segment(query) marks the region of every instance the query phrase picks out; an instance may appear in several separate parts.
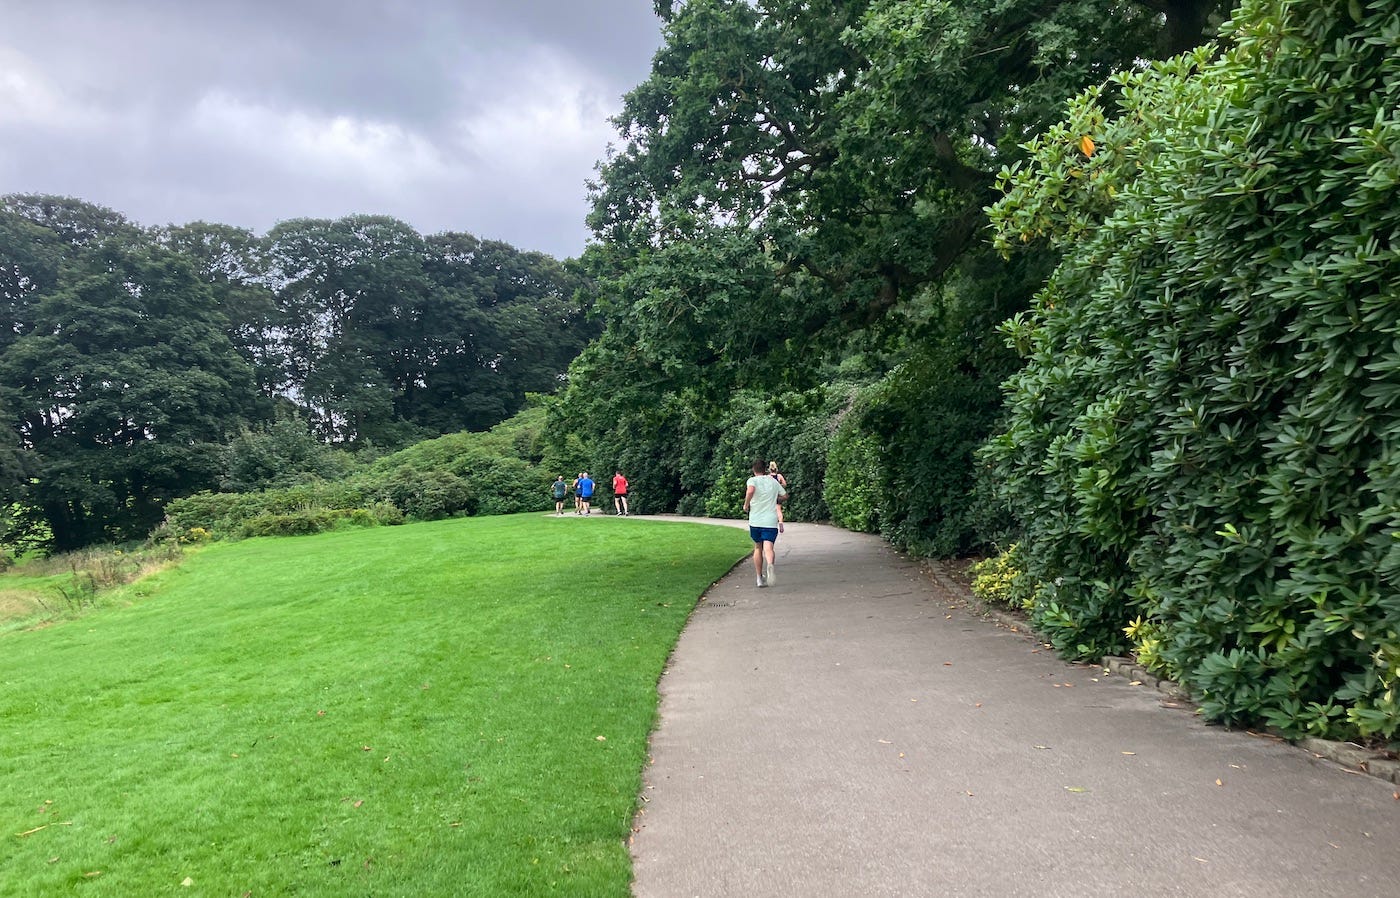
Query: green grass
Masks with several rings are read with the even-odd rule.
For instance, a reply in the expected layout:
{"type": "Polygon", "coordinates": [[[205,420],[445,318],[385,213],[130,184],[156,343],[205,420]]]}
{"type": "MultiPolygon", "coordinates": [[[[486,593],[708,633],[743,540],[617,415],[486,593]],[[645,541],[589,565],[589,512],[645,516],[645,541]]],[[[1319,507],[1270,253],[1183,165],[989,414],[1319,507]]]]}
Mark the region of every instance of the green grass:
{"type": "Polygon", "coordinates": [[[137,586],[150,595],[46,628],[0,635],[0,895],[335,895],[627,896],[631,877],[626,847],[662,666],[697,596],[748,551],[743,531],[684,524],[521,515],[216,545],[137,586]]]}

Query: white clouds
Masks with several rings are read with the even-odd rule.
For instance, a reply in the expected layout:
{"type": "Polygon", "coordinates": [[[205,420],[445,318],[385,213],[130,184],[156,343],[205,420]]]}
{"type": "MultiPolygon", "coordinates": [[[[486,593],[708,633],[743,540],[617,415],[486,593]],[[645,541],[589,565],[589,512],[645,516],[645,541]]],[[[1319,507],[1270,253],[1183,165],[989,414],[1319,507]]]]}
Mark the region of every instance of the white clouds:
{"type": "Polygon", "coordinates": [[[562,61],[540,51],[523,71],[515,73],[513,90],[495,98],[470,117],[458,122],[458,137],[463,148],[500,174],[522,177],[537,176],[593,152],[595,160],[613,132],[606,119],[615,110],[616,100],[604,99],[597,84],[589,84],[584,72],[572,71],[562,61]]]}
{"type": "Polygon", "coordinates": [[[316,180],[351,181],[386,194],[417,182],[445,177],[449,168],[430,141],[397,123],[359,118],[349,115],[319,115],[297,110],[281,110],[217,91],[201,97],[190,112],[187,121],[192,139],[225,147],[225,151],[258,159],[261,164],[316,180]]]}
{"type": "Polygon", "coordinates": [[[6,127],[29,126],[70,130],[99,128],[106,119],[101,110],[83,104],[65,93],[61,86],[49,77],[40,66],[16,50],[0,46],[0,124],[6,127]]]}

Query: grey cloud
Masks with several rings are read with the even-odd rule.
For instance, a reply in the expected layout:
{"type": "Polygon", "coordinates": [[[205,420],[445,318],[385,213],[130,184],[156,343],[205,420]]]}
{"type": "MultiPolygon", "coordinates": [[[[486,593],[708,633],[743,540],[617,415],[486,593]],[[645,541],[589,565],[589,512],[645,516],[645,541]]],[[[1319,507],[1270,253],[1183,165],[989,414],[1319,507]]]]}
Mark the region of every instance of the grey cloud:
{"type": "MultiPolygon", "coordinates": [[[[34,66],[70,107],[73,120],[15,123],[0,113],[0,192],[37,191],[75,195],[111,206],[145,225],[204,218],[264,230],[279,219],[370,212],[396,215],[423,231],[463,230],[560,255],[576,255],[583,246],[584,184],[610,136],[602,120],[618,107],[620,95],[644,78],[660,35],[649,0],[473,2],[389,2],[382,0],[193,3],[170,0],[112,3],[53,0],[44,4],[8,3],[0,48],[34,66]],[[417,148],[415,158],[386,158],[384,167],[404,169],[399,189],[341,170],[268,155],[288,134],[267,134],[268,151],[258,152],[256,135],[199,131],[199,114],[220,104],[247,109],[248,121],[314,129],[341,117],[389,131],[388,137],[364,150],[369,161],[400,146],[417,148]],[[579,124],[586,137],[540,133],[554,148],[519,147],[537,165],[528,172],[502,172],[496,158],[505,148],[462,139],[472,122],[498,120],[503,107],[556,103],[567,88],[592,118],[579,124]]],[[[514,141],[532,140],[516,122],[506,129],[514,141]]]]}

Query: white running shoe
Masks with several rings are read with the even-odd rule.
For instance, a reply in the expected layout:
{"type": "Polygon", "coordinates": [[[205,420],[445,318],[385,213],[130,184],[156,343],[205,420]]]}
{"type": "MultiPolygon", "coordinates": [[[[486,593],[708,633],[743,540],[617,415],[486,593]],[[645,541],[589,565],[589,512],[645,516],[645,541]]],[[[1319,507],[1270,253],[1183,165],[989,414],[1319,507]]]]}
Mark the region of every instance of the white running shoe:
{"type": "Polygon", "coordinates": [[[757,588],[763,588],[767,586],[767,584],[763,576],[758,576],[756,579],[756,584],[757,588]]]}
{"type": "Polygon", "coordinates": [[[767,585],[772,586],[775,582],[775,568],[772,562],[765,560],[764,571],[764,579],[767,585]]]}

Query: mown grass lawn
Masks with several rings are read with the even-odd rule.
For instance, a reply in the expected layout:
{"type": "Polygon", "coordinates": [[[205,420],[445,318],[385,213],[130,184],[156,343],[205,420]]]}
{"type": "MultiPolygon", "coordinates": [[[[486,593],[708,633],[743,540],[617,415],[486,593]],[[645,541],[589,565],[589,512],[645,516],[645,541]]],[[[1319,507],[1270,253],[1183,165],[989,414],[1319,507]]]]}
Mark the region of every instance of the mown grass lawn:
{"type": "Polygon", "coordinates": [[[626,896],[631,875],[626,847],[662,666],[696,598],[748,551],[746,533],[729,528],[630,520],[522,515],[217,545],[140,585],[134,602],[45,628],[0,636],[0,895],[431,896],[626,896]]]}

